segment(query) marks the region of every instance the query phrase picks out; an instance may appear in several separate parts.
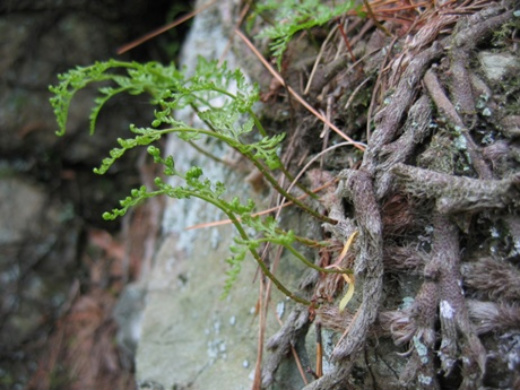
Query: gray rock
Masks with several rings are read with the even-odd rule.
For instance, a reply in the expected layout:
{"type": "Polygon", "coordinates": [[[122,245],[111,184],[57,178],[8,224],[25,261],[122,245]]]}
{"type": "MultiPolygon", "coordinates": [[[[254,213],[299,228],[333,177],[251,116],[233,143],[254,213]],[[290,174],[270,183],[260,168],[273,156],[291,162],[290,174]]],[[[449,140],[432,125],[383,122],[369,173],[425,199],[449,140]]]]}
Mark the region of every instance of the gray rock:
{"type": "MultiPolygon", "coordinates": [[[[229,248],[235,233],[231,226],[192,230],[184,229],[198,223],[215,221],[226,218],[212,206],[195,200],[182,201],[169,199],[163,221],[164,241],[157,254],[153,271],[148,283],[148,291],[136,359],[136,379],[141,390],[150,389],[216,388],[229,390],[250,389],[252,383],[257,354],[258,328],[258,316],[255,312],[258,296],[258,271],[253,258],[245,258],[239,278],[226,299],[220,299],[229,265],[224,261],[230,255],[229,248]]],[[[231,2],[219,2],[219,6],[198,15],[188,38],[184,45],[183,60],[188,69],[193,68],[198,54],[208,59],[219,58],[228,41],[221,23],[231,6],[231,2]]],[[[244,180],[246,173],[223,166],[200,154],[176,138],[169,138],[166,153],[174,155],[177,170],[184,170],[191,164],[202,166],[206,177],[224,182],[227,189],[225,197],[237,196],[243,199],[259,197],[244,180]]],[[[277,274],[290,288],[296,289],[296,277],[303,268],[293,259],[283,258],[277,274]]],[[[279,314],[283,321],[293,305],[273,287],[272,302],[282,308],[279,314]]],[[[220,158],[226,158],[227,151],[217,143],[204,141],[204,148],[220,158]]],[[[272,311],[267,322],[266,340],[280,328],[272,311]]],[[[239,61],[228,55],[227,60],[230,68],[234,68],[239,61]]],[[[293,366],[292,370],[279,370],[293,380],[295,371],[293,366]]],[[[305,225],[295,217],[295,223],[305,225]]]]}
{"type": "Polygon", "coordinates": [[[17,242],[22,242],[26,235],[32,231],[34,233],[37,228],[34,224],[34,222],[42,212],[43,207],[46,199],[46,195],[42,188],[16,177],[3,177],[0,181],[0,245],[4,245],[17,242]]]}
{"type": "Polygon", "coordinates": [[[49,202],[45,189],[19,176],[10,176],[4,173],[0,180],[0,291],[1,295],[0,308],[3,318],[3,331],[0,338],[0,342],[6,349],[15,346],[30,336],[41,327],[44,320],[51,312],[57,313],[61,304],[65,301],[70,281],[67,271],[74,262],[79,228],[59,204],[49,202]]]}

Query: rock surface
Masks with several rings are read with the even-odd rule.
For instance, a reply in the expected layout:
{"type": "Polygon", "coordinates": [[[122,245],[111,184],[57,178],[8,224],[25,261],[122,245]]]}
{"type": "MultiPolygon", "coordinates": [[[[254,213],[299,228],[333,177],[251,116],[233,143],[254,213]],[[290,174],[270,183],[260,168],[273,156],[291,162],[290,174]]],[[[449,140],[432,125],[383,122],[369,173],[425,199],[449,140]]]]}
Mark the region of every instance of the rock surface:
{"type": "MultiPolygon", "coordinates": [[[[250,374],[254,368],[256,351],[257,322],[254,316],[257,290],[253,285],[256,270],[251,259],[247,259],[242,270],[239,284],[235,286],[226,300],[219,300],[224,285],[228,247],[231,242],[232,230],[229,226],[216,229],[184,230],[189,226],[201,222],[221,219],[222,215],[214,208],[196,200],[183,201],[170,200],[167,205],[163,222],[165,237],[157,256],[155,265],[148,283],[148,292],[136,360],[136,378],[141,390],[155,388],[160,389],[183,388],[214,388],[218,382],[219,388],[234,389],[248,389],[251,383],[250,374]]],[[[189,69],[195,66],[198,54],[210,59],[219,57],[228,41],[222,29],[220,8],[214,7],[197,17],[184,47],[182,61],[189,69]]],[[[192,163],[203,167],[206,175],[225,182],[229,192],[239,196],[250,196],[251,189],[243,184],[243,178],[223,166],[219,166],[179,140],[170,138],[167,152],[175,155],[176,165],[181,169],[192,163]]],[[[226,153],[213,143],[210,147],[211,152],[221,156],[226,153]]],[[[233,57],[227,57],[228,61],[234,62],[233,57]]]]}
{"type": "MultiPolygon", "coordinates": [[[[245,258],[239,278],[226,299],[220,299],[229,266],[224,260],[230,256],[229,249],[235,230],[230,226],[192,230],[185,229],[195,224],[219,220],[226,218],[212,206],[194,200],[182,201],[169,199],[163,221],[164,241],[157,254],[154,268],[147,284],[148,293],[136,359],[136,379],[140,389],[205,389],[214,388],[232,390],[251,389],[257,357],[258,315],[256,308],[258,297],[258,270],[253,258],[245,258]]],[[[193,68],[199,55],[207,59],[219,59],[228,44],[226,28],[233,2],[219,2],[219,6],[198,15],[184,45],[183,64],[189,69],[193,68]]],[[[225,183],[227,197],[237,196],[242,199],[254,198],[260,206],[263,200],[245,180],[246,172],[218,164],[197,152],[178,139],[172,138],[168,141],[167,153],[175,157],[176,167],[187,169],[188,163],[201,166],[206,176],[225,183]]],[[[289,286],[295,289],[294,269],[304,269],[293,258],[276,273],[289,286]]],[[[277,291],[273,291],[273,302],[282,321],[286,318],[293,304],[277,291]]],[[[285,378],[279,384],[297,388],[304,384],[293,367],[285,372],[285,378]]],[[[203,147],[220,158],[229,158],[228,152],[213,142],[207,142],[203,147]]],[[[268,318],[266,338],[281,328],[273,314],[268,318]]],[[[229,53],[226,58],[231,70],[239,62],[229,53]]],[[[197,7],[205,2],[199,1],[197,7]]]]}

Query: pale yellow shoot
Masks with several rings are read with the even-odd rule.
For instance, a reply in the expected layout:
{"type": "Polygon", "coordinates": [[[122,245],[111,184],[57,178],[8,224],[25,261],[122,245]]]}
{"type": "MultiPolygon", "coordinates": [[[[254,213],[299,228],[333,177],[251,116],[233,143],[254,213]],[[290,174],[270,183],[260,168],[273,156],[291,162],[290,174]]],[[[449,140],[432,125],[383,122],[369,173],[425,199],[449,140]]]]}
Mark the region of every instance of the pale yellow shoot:
{"type": "Polygon", "coordinates": [[[354,276],[352,275],[342,274],[343,277],[348,285],[347,293],[345,295],[341,300],[339,304],[339,311],[341,314],[353,296],[354,294],[355,289],[354,276]]]}
{"type": "MultiPolygon", "coordinates": [[[[339,304],[339,312],[341,313],[345,308],[354,295],[355,287],[355,281],[354,276],[344,273],[342,275],[348,285],[347,291],[345,295],[341,300],[339,304]]],[[[339,265],[346,256],[354,241],[358,235],[358,231],[354,231],[349,237],[346,242],[338,258],[334,264],[327,268],[336,268],[341,270],[339,265]]]]}
{"type": "Polygon", "coordinates": [[[335,263],[335,264],[339,264],[344,258],[348,252],[352,244],[358,235],[359,234],[357,230],[350,235],[341,252],[339,256],[339,257],[335,263]]]}

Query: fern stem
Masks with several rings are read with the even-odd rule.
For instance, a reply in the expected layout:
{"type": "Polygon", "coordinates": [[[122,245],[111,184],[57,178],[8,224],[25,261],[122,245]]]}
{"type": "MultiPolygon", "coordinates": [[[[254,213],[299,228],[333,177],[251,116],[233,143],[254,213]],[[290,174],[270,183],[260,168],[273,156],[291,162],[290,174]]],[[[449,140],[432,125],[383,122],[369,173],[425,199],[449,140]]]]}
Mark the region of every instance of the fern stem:
{"type": "Polygon", "coordinates": [[[279,242],[275,239],[274,240],[267,237],[257,241],[262,242],[269,242],[279,244],[285,248],[299,260],[305,264],[306,266],[316,270],[323,273],[330,274],[352,274],[352,271],[349,269],[345,269],[325,268],[318,266],[308,260],[297,250],[291,245],[284,244],[279,242]]]}
{"type": "Polygon", "coordinates": [[[230,138],[226,136],[211,130],[207,130],[196,128],[185,127],[183,128],[172,128],[159,130],[155,130],[160,134],[163,135],[163,134],[188,132],[193,132],[202,134],[207,135],[207,136],[216,138],[228,144],[229,145],[231,141],[230,142],[230,138]]]}
{"type": "Polygon", "coordinates": [[[313,210],[295,197],[286,191],[281,187],[277,181],[265,167],[256,159],[248,153],[245,155],[260,171],[272,186],[283,196],[297,206],[319,220],[335,225],[337,221],[331,218],[324,216],[317,212],[313,210]]]}
{"type": "Polygon", "coordinates": [[[330,274],[352,274],[352,271],[348,269],[342,270],[335,269],[331,268],[323,268],[316,265],[308,260],[298,251],[293,247],[290,245],[282,245],[307,266],[316,270],[323,273],[330,274]]]}
{"type": "Polygon", "coordinates": [[[252,117],[255,124],[260,134],[264,137],[268,136],[267,135],[267,133],[260,121],[258,117],[251,108],[250,110],[249,108],[248,112],[251,117],[252,117]]]}
{"type": "Polygon", "coordinates": [[[204,155],[218,163],[223,164],[224,166],[228,166],[231,164],[230,163],[220,158],[200,147],[195,143],[192,141],[187,141],[189,145],[193,147],[196,150],[203,155],[204,155]]]}
{"type": "MultiPolygon", "coordinates": [[[[294,237],[296,241],[308,247],[317,248],[324,248],[330,245],[330,243],[326,241],[318,241],[306,238],[306,237],[299,236],[295,235],[294,237]]],[[[282,232],[280,228],[276,230],[282,232]]]]}

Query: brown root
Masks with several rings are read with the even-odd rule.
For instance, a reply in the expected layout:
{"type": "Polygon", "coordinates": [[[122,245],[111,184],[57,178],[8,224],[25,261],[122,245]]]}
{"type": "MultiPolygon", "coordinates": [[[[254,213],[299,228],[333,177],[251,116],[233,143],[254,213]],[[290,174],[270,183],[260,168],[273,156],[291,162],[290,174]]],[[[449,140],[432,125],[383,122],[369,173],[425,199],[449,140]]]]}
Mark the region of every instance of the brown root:
{"type": "MultiPolygon", "coordinates": [[[[520,298],[520,271],[511,259],[516,259],[520,232],[516,210],[520,205],[520,175],[511,156],[515,144],[517,116],[508,115],[498,119],[493,131],[505,137],[482,142],[482,135],[492,123],[483,120],[477,106],[480,90],[492,96],[493,85],[487,86],[472,68],[471,60],[478,45],[512,17],[511,2],[500,3],[468,2],[452,12],[434,9],[413,38],[394,42],[385,47],[393,55],[394,43],[402,51],[395,56],[369,53],[370,60],[390,59],[390,63],[374,65],[366,61],[363,78],[350,77],[342,84],[338,81],[338,92],[344,85],[357,92],[355,82],[362,83],[374,69],[380,69],[374,89],[381,92],[371,94],[371,106],[376,114],[372,134],[366,133],[368,145],[359,168],[343,170],[338,176],[340,180],[337,192],[326,197],[328,215],[339,223],[323,225],[332,242],[345,242],[356,229],[360,233],[352,251],[357,294],[342,314],[332,302],[340,287],[338,280],[314,278],[315,297],[326,297],[327,303],[312,309],[323,327],[334,330],[342,335],[332,354],[333,370],[306,386],[303,390],[331,390],[349,388],[354,376],[355,367],[363,366],[363,353],[372,344],[393,343],[405,351],[406,360],[393,366],[396,388],[442,389],[446,384],[463,390],[483,387],[486,382],[487,353],[480,335],[496,332],[514,331],[520,312],[511,302],[520,298]],[[487,239],[475,220],[496,220],[504,222],[507,237],[508,261],[482,258],[468,262],[473,242],[487,239]],[[403,296],[415,298],[409,307],[396,310],[403,296]],[[491,302],[469,301],[468,296],[480,299],[491,302]]],[[[334,83],[336,75],[352,73],[354,68],[344,71],[345,58],[341,58],[322,68],[312,83],[313,97],[324,93],[320,88],[334,83]]],[[[291,332],[284,327],[275,340],[274,360],[268,363],[270,373],[274,372],[292,339],[291,332]]],[[[367,381],[352,388],[367,386],[367,381]]],[[[371,374],[372,366],[363,373],[371,374]]]]}

